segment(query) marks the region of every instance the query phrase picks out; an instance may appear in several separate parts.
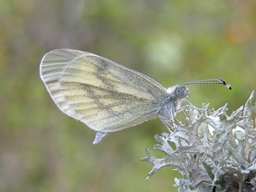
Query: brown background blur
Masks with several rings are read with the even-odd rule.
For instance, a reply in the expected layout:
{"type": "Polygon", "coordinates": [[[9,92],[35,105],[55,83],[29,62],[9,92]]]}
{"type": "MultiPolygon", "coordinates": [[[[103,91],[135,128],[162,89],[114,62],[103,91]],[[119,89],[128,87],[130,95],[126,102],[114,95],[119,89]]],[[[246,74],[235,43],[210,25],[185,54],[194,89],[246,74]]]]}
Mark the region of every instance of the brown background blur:
{"type": "Polygon", "coordinates": [[[0,129],[0,192],[86,192],[177,191],[173,186],[173,177],[181,177],[169,167],[162,169],[148,180],[144,180],[153,165],[139,160],[145,156],[145,149],[149,148],[157,157],[164,157],[164,154],[152,150],[155,142],[154,135],[168,130],[157,120],[150,121],[136,127],[112,134],[99,145],[92,145],[95,132],[91,130],[85,125],[61,113],[51,99],[39,77],[38,68],[42,56],[48,51],[58,48],[70,48],[88,51],[100,55],[143,73],[151,77],[166,87],[198,79],[221,77],[232,85],[234,90],[230,91],[223,86],[191,85],[189,100],[199,107],[203,101],[210,102],[210,108],[218,108],[227,102],[230,109],[229,114],[245,103],[252,90],[256,88],[255,82],[256,62],[256,0],[224,0],[206,1],[202,0],[184,1],[172,0],[168,1],[158,0],[55,0],[51,1],[39,0],[1,0],[0,5],[0,129]]]}

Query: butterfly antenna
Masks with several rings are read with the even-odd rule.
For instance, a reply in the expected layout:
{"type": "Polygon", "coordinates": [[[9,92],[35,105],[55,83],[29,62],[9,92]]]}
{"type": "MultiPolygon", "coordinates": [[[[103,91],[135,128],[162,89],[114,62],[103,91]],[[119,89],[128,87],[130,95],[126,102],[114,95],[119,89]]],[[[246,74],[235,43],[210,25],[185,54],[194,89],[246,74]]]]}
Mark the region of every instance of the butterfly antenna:
{"type": "Polygon", "coordinates": [[[231,86],[230,84],[229,86],[229,84],[225,82],[226,81],[220,78],[212,78],[214,79],[199,80],[197,80],[185,83],[183,85],[198,84],[221,84],[225,86],[230,90],[232,89],[231,86]]]}

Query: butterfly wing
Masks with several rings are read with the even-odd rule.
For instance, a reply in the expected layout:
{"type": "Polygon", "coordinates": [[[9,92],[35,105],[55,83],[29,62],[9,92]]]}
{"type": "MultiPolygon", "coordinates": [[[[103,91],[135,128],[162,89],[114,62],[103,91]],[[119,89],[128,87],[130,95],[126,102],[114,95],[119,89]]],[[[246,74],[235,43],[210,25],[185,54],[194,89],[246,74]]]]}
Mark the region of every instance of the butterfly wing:
{"type": "Polygon", "coordinates": [[[140,73],[124,67],[112,61],[94,54],[77,50],[65,49],[57,49],[46,54],[42,59],[40,66],[40,75],[49,93],[54,101],[61,111],[74,118],[81,121],[95,131],[111,132],[134,126],[150,119],[157,117],[157,112],[161,103],[165,100],[167,92],[165,88],[152,79],[140,73]]]}

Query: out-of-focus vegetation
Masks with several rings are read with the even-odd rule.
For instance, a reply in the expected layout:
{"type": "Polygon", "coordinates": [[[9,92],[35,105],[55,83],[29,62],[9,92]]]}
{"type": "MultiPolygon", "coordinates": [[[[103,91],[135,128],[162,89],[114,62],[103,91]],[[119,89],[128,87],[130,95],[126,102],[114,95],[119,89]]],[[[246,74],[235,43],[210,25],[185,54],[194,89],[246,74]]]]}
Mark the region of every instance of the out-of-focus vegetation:
{"type": "Polygon", "coordinates": [[[120,132],[114,133],[98,145],[92,145],[95,132],[89,129],[85,125],[70,118],[61,113],[50,98],[38,75],[38,66],[43,55],[50,50],[58,48],[72,48],[92,52],[110,59],[141,72],[155,79],[166,87],[197,79],[204,79],[214,77],[222,77],[233,86],[234,90],[230,91],[223,86],[211,85],[191,85],[189,100],[199,107],[202,101],[210,102],[212,107],[216,108],[228,102],[230,113],[244,103],[253,89],[256,89],[256,0],[215,1],[193,0],[195,1],[131,0],[120,1],[116,0],[55,0],[51,1],[39,0],[15,0],[11,1],[0,1],[0,92],[0,191],[7,192],[19,191],[23,192],[65,192],[132,191],[177,191],[172,188],[174,176],[179,177],[171,168],[162,170],[156,175],[145,181],[148,172],[151,168],[151,164],[141,163],[140,159],[145,155],[145,148],[152,148],[154,142],[153,135],[167,130],[157,119],[120,132]]]}

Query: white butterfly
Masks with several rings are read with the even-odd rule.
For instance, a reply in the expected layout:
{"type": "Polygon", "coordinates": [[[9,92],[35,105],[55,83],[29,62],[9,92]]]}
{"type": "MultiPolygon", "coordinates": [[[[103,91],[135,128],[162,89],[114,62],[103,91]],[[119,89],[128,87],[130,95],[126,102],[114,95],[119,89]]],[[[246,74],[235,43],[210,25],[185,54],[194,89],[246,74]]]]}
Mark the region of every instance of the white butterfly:
{"type": "Polygon", "coordinates": [[[157,117],[164,123],[167,128],[170,128],[169,122],[174,123],[174,118],[177,112],[182,109],[181,104],[187,98],[189,91],[185,85],[196,83],[206,83],[223,84],[231,89],[230,85],[226,84],[224,80],[220,79],[212,79],[220,82],[197,81],[186,83],[181,86],[177,85],[167,89],[154,80],[143,74],[124,67],[112,61],[94,54],[87,52],[69,49],[59,49],[48,52],[42,59],[40,66],[40,76],[53,100],[60,110],[72,117],[84,123],[89,127],[97,132],[94,142],[94,144],[98,143],[109,133],[131,127],[157,117]]]}

